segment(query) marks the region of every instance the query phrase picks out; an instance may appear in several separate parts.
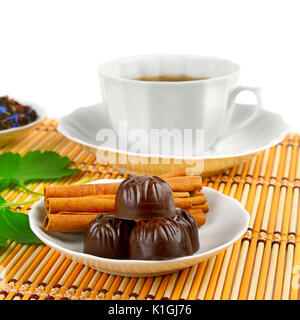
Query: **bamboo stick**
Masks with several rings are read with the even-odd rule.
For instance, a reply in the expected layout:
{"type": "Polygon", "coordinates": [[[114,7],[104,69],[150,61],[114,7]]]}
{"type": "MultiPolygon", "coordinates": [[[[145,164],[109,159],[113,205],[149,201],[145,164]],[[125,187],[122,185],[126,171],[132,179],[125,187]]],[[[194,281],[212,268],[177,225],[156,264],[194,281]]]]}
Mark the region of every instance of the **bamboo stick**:
{"type": "Polygon", "coordinates": [[[79,274],[82,270],[84,266],[81,264],[74,261],[73,261],[71,265],[69,266],[70,270],[70,272],[64,274],[63,279],[61,279],[61,287],[58,288],[55,293],[52,293],[53,297],[54,295],[54,300],[61,300],[64,296],[67,290],[67,288],[71,287],[74,282],[79,274]]]}
{"type": "Polygon", "coordinates": [[[74,295],[70,297],[70,299],[75,300],[79,299],[83,291],[86,287],[96,272],[96,270],[92,269],[87,266],[85,266],[81,271],[78,276],[76,280],[73,285],[74,285],[74,289],[76,286],[77,288],[74,295]],[[83,274],[85,274],[85,277],[83,278],[83,274]],[[79,280],[81,280],[82,278],[82,281],[79,280]]]}
{"type": "Polygon", "coordinates": [[[190,270],[190,268],[185,268],[185,269],[181,271],[179,278],[176,283],[176,285],[174,288],[174,290],[170,298],[170,300],[178,300],[180,296],[184,286],[184,284],[186,280],[190,270]]]}
{"type": "MultiPolygon", "coordinates": [[[[280,188],[276,184],[274,190],[274,186],[269,192],[273,192],[272,204],[269,216],[269,222],[266,241],[264,247],[264,251],[261,264],[260,276],[259,277],[258,284],[255,284],[257,288],[256,293],[256,299],[262,299],[264,295],[265,285],[266,282],[269,263],[270,251],[271,251],[272,243],[270,236],[273,232],[277,208],[277,200],[279,196],[280,188]]],[[[272,171],[271,173],[271,177],[281,177],[282,173],[283,166],[284,160],[284,156],[282,156],[281,151],[282,147],[280,145],[276,147],[275,152],[272,171]]],[[[259,244],[259,250],[261,251],[262,244],[259,244]]],[[[264,229],[267,221],[263,221],[264,229]]],[[[271,179],[271,181],[275,179],[271,179]]]]}
{"type": "Polygon", "coordinates": [[[192,285],[197,269],[197,265],[193,265],[190,269],[188,274],[183,288],[181,293],[180,300],[187,300],[188,298],[189,293],[191,289],[192,285]]]}
{"type": "Polygon", "coordinates": [[[198,267],[190,292],[188,298],[188,300],[195,300],[197,296],[198,291],[200,286],[201,280],[202,282],[203,275],[207,265],[207,260],[198,265],[198,267]]]}
{"type": "Polygon", "coordinates": [[[92,290],[90,294],[89,299],[94,300],[99,290],[102,288],[108,277],[108,274],[106,273],[102,273],[101,277],[99,279],[92,290]]]}
{"type": "Polygon", "coordinates": [[[198,300],[204,300],[206,290],[207,290],[208,285],[212,272],[216,258],[216,256],[210,258],[208,262],[207,267],[205,271],[197,297],[198,300]]]}
{"type": "Polygon", "coordinates": [[[17,243],[12,241],[5,249],[1,254],[0,259],[0,266],[2,266],[2,263],[6,258],[12,251],[17,245],[17,243]]]}
{"type": "MultiPolygon", "coordinates": [[[[229,299],[231,294],[232,290],[239,291],[237,290],[238,282],[234,279],[236,269],[239,265],[238,261],[240,249],[242,242],[240,238],[234,245],[232,252],[230,263],[228,267],[228,271],[224,285],[221,299],[229,299]]],[[[250,211],[254,200],[254,195],[255,187],[253,183],[249,183],[244,186],[243,193],[241,196],[241,202],[248,212],[250,211]]],[[[261,156],[259,157],[253,158],[247,167],[248,171],[246,176],[251,176],[258,177],[258,169],[261,162],[261,156]],[[256,167],[256,163],[258,164],[256,167]]],[[[239,195],[242,192],[240,191],[239,195]]]]}
{"type": "Polygon", "coordinates": [[[90,280],[88,284],[82,291],[80,295],[79,300],[87,300],[91,292],[97,283],[100,278],[102,273],[100,271],[96,271],[90,280]]]}
{"type": "Polygon", "coordinates": [[[166,289],[171,276],[169,273],[168,275],[164,276],[161,282],[160,281],[160,285],[155,296],[155,300],[161,300],[164,294],[166,289]]]}
{"type": "Polygon", "coordinates": [[[281,299],[284,300],[288,300],[289,298],[290,291],[291,285],[292,271],[294,252],[294,245],[287,245],[287,250],[286,267],[283,282],[282,294],[281,299]]]}
{"type": "Polygon", "coordinates": [[[128,300],[129,298],[129,296],[134,288],[135,285],[138,279],[139,278],[134,277],[132,278],[131,278],[129,282],[128,283],[128,284],[125,289],[124,292],[121,297],[120,300],[128,300]]]}
{"type": "Polygon", "coordinates": [[[3,279],[5,283],[5,279],[7,274],[14,266],[17,262],[22,256],[26,251],[28,249],[29,245],[21,245],[21,247],[19,251],[14,256],[7,264],[2,270],[0,273],[0,279],[3,279]]]}
{"type": "Polygon", "coordinates": [[[164,294],[162,298],[164,300],[170,300],[171,296],[175,286],[177,278],[178,278],[179,273],[178,272],[174,272],[176,273],[171,274],[170,278],[166,287],[164,294]]]}
{"type": "Polygon", "coordinates": [[[145,300],[147,295],[151,288],[151,286],[154,280],[154,277],[148,277],[143,286],[141,290],[137,299],[138,300],[145,300]]]}
{"type": "Polygon", "coordinates": [[[87,282],[90,277],[89,270],[90,270],[89,266],[85,265],[80,271],[73,283],[65,292],[62,298],[62,299],[69,300],[77,300],[78,298],[76,295],[77,291],[82,287],[82,282],[87,282]]]}
{"type": "Polygon", "coordinates": [[[282,235],[282,239],[280,243],[279,254],[277,264],[274,289],[274,294],[273,299],[276,300],[280,300],[282,291],[284,272],[286,255],[287,237],[288,229],[289,225],[289,221],[291,209],[292,195],[292,191],[293,191],[292,187],[288,187],[285,202],[283,218],[281,230],[282,235]]]}
{"type": "Polygon", "coordinates": [[[121,282],[118,288],[114,293],[113,298],[112,296],[112,300],[120,300],[121,297],[126,287],[127,286],[130,279],[129,277],[123,277],[121,282]]]}
{"type": "Polygon", "coordinates": [[[120,276],[116,276],[112,284],[107,292],[105,296],[105,300],[111,300],[113,296],[115,291],[116,291],[120,284],[122,280],[122,277],[120,276]]]}
{"type": "MultiPolygon", "coordinates": [[[[295,252],[293,260],[293,266],[292,273],[293,275],[291,279],[290,298],[292,300],[297,300],[298,298],[298,282],[299,271],[298,267],[300,264],[300,243],[299,239],[300,227],[300,219],[298,218],[298,219],[297,226],[295,223],[294,231],[296,228],[296,242],[294,252],[295,252]]],[[[298,217],[300,216],[299,195],[299,188],[294,191],[297,195],[297,204],[298,204],[294,209],[297,214],[298,217]]],[[[293,221],[296,222],[296,219],[293,221]]]]}
{"type": "MultiPolygon", "coordinates": [[[[271,256],[269,268],[269,273],[267,279],[265,293],[265,299],[268,300],[272,299],[274,290],[274,282],[276,274],[276,266],[278,257],[279,249],[279,243],[274,241],[271,250],[271,256]]],[[[276,220],[275,221],[274,232],[281,233],[282,224],[282,220],[284,212],[284,208],[286,196],[286,189],[284,186],[280,189],[276,220]]],[[[283,145],[282,147],[278,169],[278,175],[283,176],[285,172],[285,161],[287,145],[283,145]]]]}
{"type": "Polygon", "coordinates": [[[153,300],[155,297],[163,278],[162,276],[158,276],[160,277],[155,277],[149,292],[148,293],[147,297],[146,295],[146,300],[153,300]]]}
{"type": "Polygon", "coordinates": [[[52,264],[51,262],[51,267],[46,271],[48,271],[43,280],[39,283],[37,288],[34,290],[33,295],[29,298],[32,299],[36,300],[38,299],[43,295],[46,288],[53,277],[59,269],[65,260],[65,259],[66,258],[61,255],[59,255],[58,259],[52,264]]]}
{"type": "Polygon", "coordinates": [[[38,293],[38,287],[42,282],[45,278],[48,273],[49,272],[53,272],[51,268],[55,269],[56,267],[56,262],[62,260],[62,258],[58,252],[54,252],[52,248],[46,255],[40,264],[35,270],[29,278],[28,280],[29,280],[31,284],[29,288],[25,293],[22,299],[23,300],[29,300],[36,290],[37,290],[38,293]]]}
{"type": "Polygon", "coordinates": [[[55,298],[59,293],[59,292],[63,286],[65,286],[66,283],[70,275],[71,275],[77,264],[75,261],[71,261],[67,268],[59,280],[51,287],[49,285],[48,292],[45,294],[48,294],[47,298],[45,299],[50,300],[55,300],[55,298]]]}
{"type": "Polygon", "coordinates": [[[129,300],[137,300],[138,297],[140,292],[141,292],[143,286],[145,281],[145,278],[138,278],[138,279],[133,290],[132,291],[129,296],[129,300]]]}
{"type": "Polygon", "coordinates": [[[49,278],[49,283],[48,281],[46,282],[46,286],[43,291],[44,292],[40,293],[39,300],[44,300],[49,296],[51,289],[55,286],[66,271],[72,261],[68,258],[66,258],[63,262],[55,272],[55,273],[49,275],[48,280],[49,278]]]}
{"type": "MultiPolygon", "coordinates": [[[[247,257],[245,264],[245,268],[241,282],[241,285],[239,295],[239,299],[244,300],[247,298],[249,286],[250,278],[253,270],[252,267],[254,263],[255,256],[257,252],[257,237],[252,237],[247,257]]],[[[250,225],[253,229],[253,234],[258,234],[261,227],[261,224],[263,219],[263,215],[267,198],[268,190],[268,185],[259,186],[256,187],[261,193],[259,197],[257,207],[255,202],[251,210],[255,209],[255,214],[251,212],[250,225]]],[[[271,174],[272,162],[274,155],[274,147],[270,151],[268,150],[264,153],[264,157],[262,163],[260,171],[260,176],[264,176],[268,180],[271,174]]]]}
{"type": "MultiPolygon", "coordinates": [[[[290,299],[293,300],[297,300],[299,296],[299,277],[300,271],[299,267],[300,263],[300,240],[299,236],[300,232],[300,207],[298,204],[297,213],[298,218],[297,225],[296,223],[293,227],[295,231],[296,228],[296,241],[295,248],[294,252],[295,252],[293,260],[293,265],[291,282],[290,295],[290,299]]],[[[297,159],[297,166],[294,179],[298,181],[300,180],[300,152],[298,152],[297,159]]],[[[296,188],[295,191],[297,194],[298,200],[299,198],[299,188],[296,188]]],[[[299,142],[299,138],[298,134],[296,138],[299,142]]],[[[295,220],[292,221],[296,222],[295,220]]]]}
{"type": "MultiPolygon", "coordinates": [[[[213,269],[210,281],[205,297],[206,300],[209,300],[213,299],[214,294],[222,265],[224,257],[226,253],[226,249],[217,256],[214,268],[213,269]]],[[[227,182],[226,186],[223,192],[226,195],[230,195],[228,196],[234,197],[237,189],[237,184],[232,184],[231,182],[227,182]]],[[[235,175],[235,170],[232,170],[232,175],[235,175]]]]}
{"type": "MultiPolygon", "coordinates": [[[[37,247],[38,246],[34,244],[34,245],[27,246],[23,246],[22,250],[23,249],[25,249],[25,253],[17,260],[15,264],[10,271],[5,274],[4,279],[8,283],[11,279],[18,280],[15,278],[14,277],[18,271],[24,264],[29,257],[30,257],[33,252],[37,247]]],[[[21,253],[21,250],[20,251],[21,253]]]]}
{"type": "Polygon", "coordinates": [[[7,300],[11,299],[16,300],[21,300],[23,296],[25,291],[29,288],[29,283],[31,282],[25,282],[26,280],[28,281],[30,277],[34,272],[34,271],[38,266],[41,261],[47,253],[49,250],[49,248],[43,245],[39,245],[32,256],[31,255],[31,259],[28,259],[20,269],[15,277],[18,279],[18,280],[10,293],[7,297],[7,300]],[[23,273],[24,269],[26,271],[23,273]],[[19,295],[15,294],[19,293],[19,295]]]}
{"type": "MultiPolygon", "coordinates": [[[[288,300],[289,298],[291,287],[292,272],[294,255],[295,243],[293,240],[296,233],[296,225],[297,217],[296,219],[297,210],[296,210],[299,197],[299,192],[297,192],[297,189],[292,189],[290,192],[292,193],[292,197],[290,209],[289,225],[288,229],[287,246],[287,252],[285,270],[282,287],[282,294],[281,299],[288,300]]],[[[291,160],[289,176],[289,181],[294,181],[297,167],[297,157],[299,141],[299,136],[294,134],[293,139],[294,143],[291,156],[291,160]]],[[[283,230],[285,227],[283,225],[283,230]]]]}
{"type": "MultiPolygon", "coordinates": [[[[280,187],[279,185],[275,184],[275,189],[274,186],[273,194],[272,203],[267,231],[267,236],[264,248],[264,251],[261,264],[260,276],[258,281],[256,295],[256,299],[263,299],[265,291],[267,279],[270,258],[272,247],[272,240],[275,223],[276,218],[278,201],[279,201],[280,187]]],[[[285,154],[281,154],[282,145],[276,146],[271,177],[278,177],[280,179],[282,176],[283,171],[284,155],[285,154]]],[[[271,178],[271,181],[275,181],[275,179],[271,178]]]]}
{"type": "MultiPolygon", "coordinates": [[[[230,271],[229,267],[232,255],[236,258],[237,254],[232,254],[237,251],[240,245],[240,241],[239,239],[236,246],[232,245],[226,251],[225,258],[223,259],[223,263],[215,293],[214,299],[224,299],[224,297],[229,297],[229,290],[230,290],[233,277],[233,272],[228,272],[230,271]],[[235,247],[235,251],[234,250],[235,247]]],[[[245,206],[247,200],[249,189],[249,184],[244,185],[240,180],[235,195],[235,199],[241,201],[242,205],[245,206]]],[[[237,172],[243,180],[246,176],[249,171],[250,161],[248,161],[244,164],[243,164],[237,172]]]]}

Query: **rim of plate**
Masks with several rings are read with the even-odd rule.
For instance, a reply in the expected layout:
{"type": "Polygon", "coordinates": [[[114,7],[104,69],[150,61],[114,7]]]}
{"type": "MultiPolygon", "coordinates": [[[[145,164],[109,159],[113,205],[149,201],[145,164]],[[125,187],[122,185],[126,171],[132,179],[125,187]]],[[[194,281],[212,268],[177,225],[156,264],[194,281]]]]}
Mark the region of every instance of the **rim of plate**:
{"type": "MultiPolygon", "coordinates": [[[[215,194],[220,197],[223,197],[232,201],[239,207],[245,216],[247,222],[243,228],[229,241],[210,250],[188,256],[178,258],[163,260],[147,260],[113,259],[101,257],[96,256],[67,249],[58,245],[54,244],[49,240],[43,237],[44,232],[39,229],[33,222],[33,212],[38,209],[39,205],[44,204],[44,198],[35,203],[32,208],[29,215],[30,228],[43,242],[52,247],[64,253],[78,257],[91,257],[96,260],[101,261],[111,262],[115,264],[119,264],[120,263],[128,265],[133,263],[144,264],[162,264],[184,261],[197,258],[208,256],[223,250],[235,242],[247,231],[250,218],[249,214],[238,200],[225,195],[213,189],[207,187],[203,187],[203,191],[211,192],[215,194]]],[[[105,181],[97,180],[88,183],[100,183],[120,182],[125,179],[102,179],[105,181]]]]}
{"type": "MultiPolygon", "coordinates": [[[[74,111],[63,117],[59,118],[59,123],[57,129],[61,134],[68,138],[68,139],[88,147],[98,150],[107,151],[129,156],[145,158],[145,157],[149,157],[165,159],[170,159],[194,161],[200,160],[211,159],[215,159],[232,158],[244,156],[258,152],[264,150],[273,146],[277,144],[283,140],[286,135],[291,131],[288,125],[280,114],[264,109],[262,113],[269,113],[279,118],[282,123],[284,127],[278,134],[276,138],[275,136],[269,143],[262,147],[258,147],[244,152],[228,154],[214,155],[212,153],[201,156],[197,156],[187,157],[164,155],[147,153],[139,153],[128,151],[124,151],[108,147],[97,146],[88,142],[82,140],[76,137],[74,137],[65,130],[62,122],[68,118],[74,113],[78,110],[86,108],[87,107],[78,107],[74,111]]],[[[101,102],[99,103],[88,107],[98,106],[103,107],[105,103],[101,102]]],[[[254,106],[249,104],[238,104],[241,105],[245,105],[254,106]]],[[[221,140],[219,143],[223,142],[221,140]]]]}

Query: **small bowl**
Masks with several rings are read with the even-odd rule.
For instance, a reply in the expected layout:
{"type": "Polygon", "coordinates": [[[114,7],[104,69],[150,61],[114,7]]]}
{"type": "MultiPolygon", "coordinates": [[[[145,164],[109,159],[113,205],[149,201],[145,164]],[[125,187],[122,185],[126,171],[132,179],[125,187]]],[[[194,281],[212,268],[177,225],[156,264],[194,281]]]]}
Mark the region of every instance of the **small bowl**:
{"type": "Polygon", "coordinates": [[[30,123],[20,127],[7,129],[3,130],[0,130],[0,146],[5,145],[22,136],[33,127],[45,119],[46,115],[46,111],[40,106],[35,103],[27,101],[20,99],[12,98],[21,104],[25,106],[29,106],[34,110],[36,111],[37,115],[37,119],[34,121],[30,123]]]}

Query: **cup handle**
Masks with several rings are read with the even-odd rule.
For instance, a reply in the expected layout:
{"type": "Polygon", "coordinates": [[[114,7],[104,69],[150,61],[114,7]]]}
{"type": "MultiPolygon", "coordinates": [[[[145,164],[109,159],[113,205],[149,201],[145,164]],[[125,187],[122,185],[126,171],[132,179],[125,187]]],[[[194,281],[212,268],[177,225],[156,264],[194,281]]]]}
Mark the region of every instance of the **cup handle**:
{"type": "Polygon", "coordinates": [[[262,102],[261,89],[256,87],[240,86],[238,86],[231,92],[228,103],[228,112],[229,116],[226,122],[225,130],[223,130],[223,134],[221,135],[221,139],[227,138],[227,137],[231,135],[242,127],[250,123],[251,122],[261,113],[263,106],[262,102]],[[233,116],[236,108],[237,106],[235,102],[238,95],[238,94],[243,91],[248,91],[253,92],[256,97],[257,101],[256,109],[255,110],[251,116],[240,123],[236,126],[234,128],[230,129],[228,127],[233,116]]]}

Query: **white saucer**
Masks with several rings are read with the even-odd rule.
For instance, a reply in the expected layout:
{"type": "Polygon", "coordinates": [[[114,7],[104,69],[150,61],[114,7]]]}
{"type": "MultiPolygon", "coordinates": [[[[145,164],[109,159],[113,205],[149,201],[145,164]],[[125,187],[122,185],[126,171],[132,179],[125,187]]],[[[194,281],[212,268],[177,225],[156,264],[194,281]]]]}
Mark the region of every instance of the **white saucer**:
{"type": "Polygon", "coordinates": [[[32,107],[36,112],[37,114],[37,119],[34,121],[26,125],[15,128],[0,130],[0,145],[2,145],[7,144],[21,136],[22,136],[30,129],[37,124],[44,120],[46,116],[46,113],[44,109],[40,106],[35,103],[16,98],[14,96],[14,99],[23,105],[32,107]]]}
{"type": "MultiPolygon", "coordinates": [[[[285,136],[289,132],[289,128],[280,115],[266,110],[265,109],[257,119],[231,136],[219,142],[213,150],[209,150],[202,154],[196,154],[188,159],[207,159],[222,158],[240,156],[260,151],[279,143],[285,136]]],[[[125,153],[140,156],[145,156],[178,157],[172,155],[156,154],[152,155],[149,153],[145,154],[130,152],[126,150],[118,149],[114,146],[109,144],[104,146],[103,142],[96,141],[96,135],[99,129],[106,128],[112,129],[110,121],[104,105],[100,103],[92,106],[79,108],[59,120],[58,130],[69,139],[92,148],[99,149],[110,150],[114,152],[125,153]]],[[[234,126],[249,115],[255,107],[254,105],[239,105],[236,109],[237,111],[232,121],[232,126],[234,126]]]]}
{"type": "MultiPolygon", "coordinates": [[[[90,151],[95,154],[100,150],[103,154],[108,151],[111,154],[115,154],[117,161],[112,163],[101,157],[97,158],[99,162],[108,162],[119,171],[130,174],[137,175],[145,174],[152,175],[159,175],[187,167],[186,160],[190,160],[194,161],[194,166],[201,169],[199,173],[203,175],[209,175],[217,173],[224,169],[232,167],[250,159],[258,152],[275,145],[283,140],[284,136],[289,133],[289,127],[280,115],[266,110],[263,110],[259,117],[247,126],[239,130],[231,136],[219,141],[217,145],[212,149],[205,152],[205,154],[196,154],[190,157],[183,157],[172,155],[131,152],[117,148],[113,145],[109,145],[108,141],[102,142],[96,141],[96,136],[99,129],[107,128],[112,130],[112,127],[104,104],[100,103],[92,106],[79,108],[59,120],[58,131],[71,140],[79,143],[90,151]],[[128,157],[126,163],[122,163],[118,160],[120,155],[128,157]],[[148,162],[154,158],[158,162],[148,162]],[[182,160],[179,165],[177,160],[182,160]]],[[[238,105],[230,127],[233,127],[249,116],[255,107],[254,105],[238,105]]]]}
{"type": "MultiPolygon", "coordinates": [[[[198,229],[200,245],[200,250],[193,255],[174,259],[157,261],[137,260],[121,260],[104,258],[98,257],[83,253],[83,249],[84,233],[45,233],[42,228],[45,214],[44,198],[34,204],[30,212],[29,219],[31,229],[44,243],[70,258],[80,263],[86,264],[95,269],[112,274],[126,276],[155,276],[178,271],[182,269],[199,263],[216,255],[239,239],[247,230],[249,222],[249,214],[238,201],[215,190],[204,187],[203,192],[207,197],[210,210],[207,214],[207,219],[205,225],[198,229]]],[[[105,183],[118,182],[123,180],[117,179],[102,179],[92,183],[105,183]]]]}

